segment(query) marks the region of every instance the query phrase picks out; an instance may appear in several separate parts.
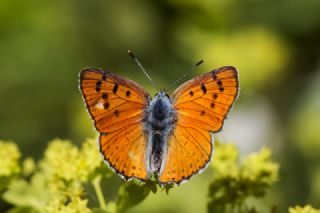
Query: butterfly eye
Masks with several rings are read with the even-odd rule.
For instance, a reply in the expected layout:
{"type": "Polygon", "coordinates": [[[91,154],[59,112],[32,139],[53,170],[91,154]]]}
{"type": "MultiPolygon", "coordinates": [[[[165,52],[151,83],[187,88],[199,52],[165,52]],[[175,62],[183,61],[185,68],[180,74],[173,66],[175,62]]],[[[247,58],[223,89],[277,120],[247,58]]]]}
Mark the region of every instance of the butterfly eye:
{"type": "Polygon", "coordinates": [[[169,100],[170,98],[170,96],[169,95],[165,93],[166,96],[169,100]]]}

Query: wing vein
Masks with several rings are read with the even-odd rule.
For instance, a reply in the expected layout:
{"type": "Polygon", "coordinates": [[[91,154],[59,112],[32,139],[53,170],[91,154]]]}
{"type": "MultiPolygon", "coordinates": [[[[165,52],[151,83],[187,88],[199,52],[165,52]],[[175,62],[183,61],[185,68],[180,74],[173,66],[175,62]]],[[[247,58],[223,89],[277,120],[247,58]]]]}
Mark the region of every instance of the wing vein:
{"type": "MultiPolygon", "coordinates": [[[[209,111],[214,113],[224,118],[225,116],[218,113],[206,107],[204,107],[204,106],[193,101],[190,101],[197,105],[201,107],[209,110],[209,111]]],[[[176,108],[179,109],[183,109],[197,112],[201,112],[200,111],[196,109],[192,109],[180,107],[181,108],[176,108]]],[[[187,116],[190,117],[192,116],[187,116]]]]}
{"type": "MultiPolygon", "coordinates": [[[[209,154],[205,149],[197,140],[189,131],[188,128],[185,128],[186,132],[193,138],[195,142],[199,144],[199,145],[205,153],[209,156],[210,156],[210,152],[209,154]]],[[[204,138],[205,136],[204,137],[202,133],[198,131],[204,138]]],[[[196,129],[195,131],[197,131],[196,129]]]]}

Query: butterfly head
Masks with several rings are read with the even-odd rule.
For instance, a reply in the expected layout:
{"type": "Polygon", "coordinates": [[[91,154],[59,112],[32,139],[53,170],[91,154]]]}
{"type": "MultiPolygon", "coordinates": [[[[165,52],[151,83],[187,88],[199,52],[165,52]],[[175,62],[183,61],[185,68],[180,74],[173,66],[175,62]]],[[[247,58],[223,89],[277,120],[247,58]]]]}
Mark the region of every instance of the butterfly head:
{"type": "Polygon", "coordinates": [[[170,96],[166,93],[165,89],[161,89],[158,93],[155,94],[154,98],[156,98],[169,99],[170,101],[170,96]]]}

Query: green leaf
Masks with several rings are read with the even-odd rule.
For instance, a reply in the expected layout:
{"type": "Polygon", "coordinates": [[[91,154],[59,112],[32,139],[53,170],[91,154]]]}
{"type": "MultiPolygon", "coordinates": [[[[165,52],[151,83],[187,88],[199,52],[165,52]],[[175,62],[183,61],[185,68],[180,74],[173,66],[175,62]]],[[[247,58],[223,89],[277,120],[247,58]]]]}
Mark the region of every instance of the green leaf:
{"type": "Polygon", "coordinates": [[[138,184],[133,182],[129,182],[121,185],[119,191],[119,196],[117,202],[117,212],[124,212],[130,208],[142,202],[149,194],[151,190],[150,185],[146,184],[138,184]]]}
{"type": "Polygon", "coordinates": [[[110,212],[99,208],[95,208],[91,210],[93,211],[91,212],[96,213],[112,213],[110,212]]]}
{"type": "Polygon", "coordinates": [[[165,185],[164,188],[166,192],[166,194],[169,194],[170,189],[174,187],[174,185],[172,184],[168,184],[170,185],[165,185]]]}
{"type": "Polygon", "coordinates": [[[157,191],[157,182],[152,180],[150,180],[146,182],[144,186],[144,187],[146,191],[147,194],[148,190],[150,190],[155,194],[157,191]]]}
{"type": "Polygon", "coordinates": [[[14,208],[13,208],[6,212],[7,213],[40,213],[40,212],[30,207],[16,207],[14,208]]]}
{"type": "Polygon", "coordinates": [[[1,192],[5,190],[9,184],[12,179],[10,178],[12,177],[0,177],[0,195],[1,193],[1,192]]]}
{"type": "Polygon", "coordinates": [[[51,194],[47,189],[44,176],[41,174],[37,174],[32,177],[30,185],[27,181],[23,180],[17,180],[13,182],[9,185],[8,190],[4,193],[3,198],[6,201],[19,207],[31,207],[37,210],[41,211],[49,200],[50,200],[51,196],[51,194]]]}

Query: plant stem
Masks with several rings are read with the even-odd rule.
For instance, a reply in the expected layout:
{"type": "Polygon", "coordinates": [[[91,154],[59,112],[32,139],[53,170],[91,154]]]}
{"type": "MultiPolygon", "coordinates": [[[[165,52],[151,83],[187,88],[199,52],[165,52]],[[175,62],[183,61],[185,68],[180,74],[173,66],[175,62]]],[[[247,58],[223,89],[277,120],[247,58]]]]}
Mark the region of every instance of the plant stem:
{"type": "Polygon", "coordinates": [[[100,184],[101,180],[101,176],[99,175],[97,175],[92,181],[93,186],[95,190],[99,203],[101,209],[105,210],[107,209],[105,199],[101,189],[101,185],[100,184]]]}

